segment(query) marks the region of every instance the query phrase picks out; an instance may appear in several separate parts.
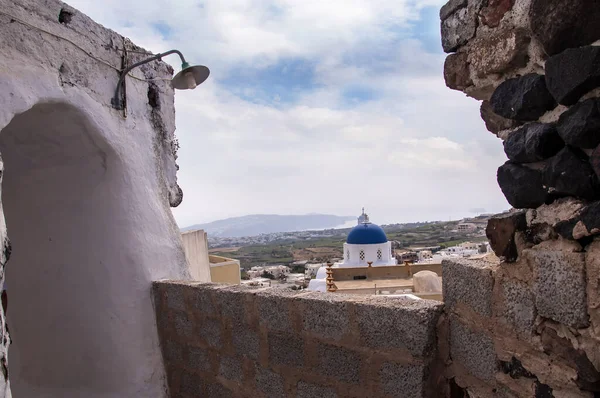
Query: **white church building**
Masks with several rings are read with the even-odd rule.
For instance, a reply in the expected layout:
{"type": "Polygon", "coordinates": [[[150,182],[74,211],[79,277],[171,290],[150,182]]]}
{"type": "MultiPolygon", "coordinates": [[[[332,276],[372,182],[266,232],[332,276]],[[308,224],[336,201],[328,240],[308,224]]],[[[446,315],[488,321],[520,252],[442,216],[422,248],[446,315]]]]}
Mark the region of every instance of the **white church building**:
{"type": "MultiPolygon", "coordinates": [[[[344,251],[344,256],[343,261],[334,264],[332,268],[342,268],[396,266],[397,262],[392,253],[392,248],[383,229],[379,226],[370,222],[368,215],[365,213],[363,207],[363,211],[358,220],[358,225],[351,230],[343,247],[344,251]]],[[[317,277],[309,282],[308,290],[319,291],[326,291],[326,267],[321,267],[317,272],[317,277]]]]}

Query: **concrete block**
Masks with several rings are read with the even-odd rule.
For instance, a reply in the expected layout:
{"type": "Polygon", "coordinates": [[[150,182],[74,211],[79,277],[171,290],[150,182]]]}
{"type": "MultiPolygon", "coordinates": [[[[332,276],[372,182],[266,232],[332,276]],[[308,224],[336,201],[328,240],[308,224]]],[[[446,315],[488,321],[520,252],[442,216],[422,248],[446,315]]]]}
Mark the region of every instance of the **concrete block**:
{"type": "Polygon", "coordinates": [[[319,299],[308,299],[302,301],[303,307],[303,329],[313,333],[322,338],[338,341],[349,331],[349,305],[346,299],[342,297],[331,295],[325,295],[327,296],[319,299]]]}
{"type": "Polygon", "coordinates": [[[162,291],[166,299],[167,307],[171,310],[182,311],[186,311],[185,302],[183,294],[184,289],[182,285],[178,284],[163,284],[162,291]]]}
{"type": "Polygon", "coordinates": [[[297,385],[297,391],[296,398],[337,398],[338,396],[336,392],[332,388],[311,384],[303,381],[299,381],[297,385]]]}
{"type": "Polygon", "coordinates": [[[179,391],[179,381],[181,377],[181,372],[178,368],[167,366],[169,365],[165,364],[167,383],[171,396],[176,396],[179,391]]]}
{"type": "Polygon", "coordinates": [[[217,348],[221,346],[221,327],[220,323],[216,320],[208,319],[204,319],[199,326],[199,334],[200,338],[206,342],[209,346],[217,348]]]}
{"type": "Polygon", "coordinates": [[[492,272],[489,268],[489,263],[483,261],[462,259],[443,260],[442,265],[443,291],[443,295],[446,308],[452,311],[458,303],[463,303],[469,306],[477,313],[483,316],[491,316],[492,298],[493,283],[494,283],[492,272]]]}
{"type": "Polygon", "coordinates": [[[211,364],[209,354],[207,350],[202,348],[196,347],[186,346],[187,356],[187,360],[186,364],[188,368],[195,370],[210,371],[211,369],[211,364]]]}
{"type": "Polygon", "coordinates": [[[503,317],[514,326],[517,331],[525,333],[532,331],[537,312],[535,308],[534,297],[531,288],[521,282],[509,280],[505,280],[501,282],[504,299],[504,310],[503,317]]]}
{"type": "Polygon", "coordinates": [[[183,362],[183,358],[184,348],[181,344],[176,341],[172,340],[164,340],[162,343],[163,348],[162,350],[165,363],[179,364],[183,362]]]}
{"type": "Polygon", "coordinates": [[[183,371],[181,375],[180,381],[180,385],[179,392],[185,396],[194,397],[198,397],[203,396],[203,388],[204,384],[202,378],[196,374],[191,373],[187,371],[183,371]]]}
{"type": "Polygon", "coordinates": [[[236,396],[232,391],[228,389],[220,383],[207,383],[206,388],[207,393],[207,397],[214,398],[231,398],[236,396]]]}
{"type": "Polygon", "coordinates": [[[209,289],[202,286],[195,286],[190,293],[190,309],[196,313],[202,316],[213,316],[217,314],[215,306],[212,301],[211,292],[215,289],[209,289]]]}
{"type": "Polygon", "coordinates": [[[381,388],[386,395],[399,398],[422,398],[424,395],[424,385],[426,377],[426,367],[423,365],[410,365],[387,362],[383,364],[379,374],[381,388]]]}
{"type": "Polygon", "coordinates": [[[362,358],[359,353],[345,348],[324,344],[319,344],[317,349],[318,365],[318,372],[323,375],[336,378],[338,380],[349,383],[358,383],[360,378],[360,370],[362,363],[362,358]]]}
{"type": "Polygon", "coordinates": [[[392,348],[408,349],[414,357],[427,355],[434,349],[435,337],[435,328],[443,307],[440,303],[424,300],[415,300],[407,298],[399,298],[391,299],[371,297],[354,304],[360,333],[360,344],[375,348],[392,348]]]}
{"type": "Polygon", "coordinates": [[[249,291],[239,286],[229,286],[227,287],[221,287],[217,289],[214,289],[214,297],[218,307],[220,316],[224,316],[234,320],[243,320],[246,311],[245,304],[245,298],[249,291]]]}
{"type": "Polygon", "coordinates": [[[192,320],[188,316],[188,314],[184,312],[180,312],[172,311],[171,315],[173,319],[173,323],[176,335],[181,337],[185,339],[190,339],[193,335],[193,324],[192,320]]]}
{"type": "Polygon", "coordinates": [[[238,358],[222,356],[219,369],[219,375],[229,380],[238,381],[242,381],[243,372],[241,360],[238,358]]]}
{"type": "Polygon", "coordinates": [[[284,384],[282,376],[267,369],[257,366],[255,380],[258,390],[264,393],[268,398],[285,397],[285,391],[284,384]]]}
{"type": "Polygon", "coordinates": [[[289,302],[286,298],[275,295],[257,295],[257,307],[261,324],[265,324],[270,330],[283,331],[290,331],[292,327],[291,324],[291,318],[289,312],[289,302]]]}
{"type": "Polygon", "coordinates": [[[249,329],[243,325],[239,325],[233,327],[232,334],[232,342],[236,355],[247,357],[254,360],[258,360],[259,354],[260,339],[257,333],[249,329]]]}
{"type": "Polygon", "coordinates": [[[535,302],[539,315],[576,328],[586,327],[589,323],[587,307],[585,267],[584,254],[575,252],[576,248],[570,242],[552,241],[543,243],[530,250],[525,251],[533,266],[534,276],[534,282],[533,286],[535,298],[535,302]]]}
{"type": "Polygon", "coordinates": [[[270,363],[274,365],[284,365],[301,367],[304,363],[304,342],[300,336],[289,334],[269,334],[268,338],[269,348],[269,355],[270,363]]]}
{"type": "Polygon", "coordinates": [[[455,317],[450,318],[450,352],[452,360],[459,363],[462,366],[472,375],[480,379],[487,381],[493,380],[498,367],[498,363],[492,339],[483,333],[472,331],[464,324],[455,317]]]}
{"type": "Polygon", "coordinates": [[[159,334],[166,334],[171,328],[173,326],[170,319],[168,305],[166,304],[166,300],[163,296],[164,284],[155,282],[152,286],[153,298],[154,302],[157,327],[159,334]]]}

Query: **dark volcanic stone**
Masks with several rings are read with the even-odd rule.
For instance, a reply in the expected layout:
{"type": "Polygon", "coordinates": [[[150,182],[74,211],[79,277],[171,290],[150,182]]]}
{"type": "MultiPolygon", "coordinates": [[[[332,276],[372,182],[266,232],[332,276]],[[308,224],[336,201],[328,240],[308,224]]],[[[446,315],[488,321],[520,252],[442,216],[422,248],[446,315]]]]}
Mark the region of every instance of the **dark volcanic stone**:
{"type": "Polygon", "coordinates": [[[552,94],[558,103],[565,105],[573,105],[584,95],[591,90],[600,86],[600,47],[590,46],[568,49],[563,52],[548,59],[545,66],[546,82],[548,89],[552,94]]]}
{"type": "Polygon", "coordinates": [[[457,384],[455,379],[454,378],[449,381],[449,387],[450,391],[449,396],[451,398],[470,398],[466,389],[461,387],[457,384]]]}
{"type": "Polygon", "coordinates": [[[543,184],[548,188],[548,192],[554,197],[571,196],[592,200],[598,198],[600,192],[598,179],[591,167],[584,154],[578,152],[568,147],[566,147],[549,160],[543,172],[543,184]]]}
{"type": "Polygon", "coordinates": [[[454,53],[456,54],[451,54],[446,58],[444,66],[444,76],[447,87],[452,89],[461,91],[474,84],[472,80],[471,81],[469,66],[466,53],[454,53]]]}
{"type": "Polygon", "coordinates": [[[553,391],[553,389],[549,386],[545,384],[543,384],[536,380],[535,385],[535,393],[534,397],[537,398],[554,398],[553,391]]]}
{"type": "Polygon", "coordinates": [[[600,113],[599,104],[596,99],[590,99],[577,104],[561,115],[557,128],[558,132],[564,141],[569,145],[589,149],[594,148],[600,144],[600,113]]]}
{"type": "Polygon", "coordinates": [[[534,123],[530,123],[512,133],[504,143],[504,151],[510,160],[519,163],[531,163],[543,160],[553,156],[564,147],[564,143],[558,134],[554,125],[550,124],[534,123]]]}
{"type": "Polygon", "coordinates": [[[600,146],[596,147],[590,156],[589,161],[592,167],[592,168],[596,174],[596,175],[600,180],[600,146]]]}
{"type": "Polygon", "coordinates": [[[540,41],[548,55],[554,55],[572,47],[579,47],[593,43],[600,38],[600,31],[598,27],[600,23],[600,10],[597,0],[532,0],[529,12],[531,30],[536,38],[540,41]]]}
{"type": "Polygon", "coordinates": [[[513,120],[504,118],[496,114],[492,109],[489,101],[483,101],[480,108],[480,117],[484,120],[487,130],[497,135],[501,131],[515,128],[521,125],[523,123],[513,120]]]}
{"type": "Polygon", "coordinates": [[[507,200],[513,207],[518,209],[529,208],[536,208],[545,203],[549,197],[547,191],[544,187],[542,181],[542,174],[540,171],[531,169],[522,165],[511,163],[510,161],[498,168],[497,179],[500,187],[507,200]]]}
{"type": "Polygon", "coordinates": [[[515,241],[515,233],[519,231],[523,231],[527,228],[525,211],[519,211],[497,215],[489,219],[486,229],[486,235],[495,254],[499,257],[504,257],[506,262],[515,262],[518,256],[518,253],[515,241]]]}
{"type": "Polygon", "coordinates": [[[527,241],[536,245],[549,240],[553,240],[558,238],[557,234],[552,226],[546,223],[535,223],[528,228],[525,232],[525,237],[527,241]]]}
{"type": "Polygon", "coordinates": [[[556,108],[556,103],[552,96],[547,90],[544,76],[531,73],[520,77],[507,80],[498,86],[491,97],[490,101],[493,111],[500,116],[511,119],[523,121],[535,121],[547,111],[556,108]]]}
{"type": "Polygon", "coordinates": [[[572,240],[600,234],[600,202],[595,202],[583,208],[575,218],[568,220],[559,222],[555,227],[556,232],[564,238],[572,240]]]}
{"type": "Polygon", "coordinates": [[[512,379],[518,379],[523,377],[528,378],[536,378],[536,376],[523,367],[522,363],[516,358],[512,357],[510,362],[502,361],[500,363],[501,368],[504,373],[509,375],[512,379]]]}
{"type": "Polygon", "coordinates": [[[575,381],[582,390],[589,391],[600,392],[600,372],[597,371],[583,350],[575,349],[569,340],[559,337],[555,331],[546,327],[542,333],[542,343],[545,353],[554,357],[557,357],[571,367],[577,369],[578,379],[575,381]]]}

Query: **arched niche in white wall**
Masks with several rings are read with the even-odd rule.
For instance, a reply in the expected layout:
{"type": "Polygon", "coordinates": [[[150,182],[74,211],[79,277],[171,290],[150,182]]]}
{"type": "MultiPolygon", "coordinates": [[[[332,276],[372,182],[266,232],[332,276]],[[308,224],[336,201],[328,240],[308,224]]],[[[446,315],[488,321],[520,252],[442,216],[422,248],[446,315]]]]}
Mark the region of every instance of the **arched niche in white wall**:
{"type": "Polygon", "coordinates": [[[147,204],[136,200],[131,180],[118,152],[99,132],[100,127],[92,123],[75,106],[62,103],[41,103],[14,117],[0,133],[0,151],[4,164],[2,203],[9,237],[12,244],[12,255],[6,266],[6,282],[8,300],[7,321],[12,341],[8,352],[11,386],[14,397],[94,397],[127,396],[147,388],[140,396],[160,396],[163,383],[161,379],[162,364],[159,353],[150,293],[150,285],[160,264],[150,264],[144,256],[161,245],[161,239],[153,239],[139,222],[147,204]],[[152,381],[150,372],[155,372],[157,379],[152,381]],[[140,242],[147,242],[148,246],[140,246],[140,242]]]}

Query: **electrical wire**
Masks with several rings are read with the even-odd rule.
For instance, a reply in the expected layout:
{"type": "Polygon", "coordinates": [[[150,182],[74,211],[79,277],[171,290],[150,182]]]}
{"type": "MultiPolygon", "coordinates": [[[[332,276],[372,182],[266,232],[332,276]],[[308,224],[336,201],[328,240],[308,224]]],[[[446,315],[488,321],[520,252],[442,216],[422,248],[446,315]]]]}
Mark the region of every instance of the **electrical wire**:
{"type": "MultiPolygon", "coordinates": [[[[42,32],[59,39],[67,42],[71,44],[87,55],[89,57],[119,72],[122,72],[122,70],[112,65],[106,61],[98,58],[86,50],[76,43],[71,40],[36,26],[30,24],[24,21],[5,12],[0,10],[0,14],[2,14],[8,17],[13,21],[18,22],[23,25],[42,32]]],[[[146,82],[157,81],[172,80],[170,79],[163,78],[149,79],[142,79],[129,74],[129,77],[139,81],[146,82]]],[[[126,49],[116,48],[117,51],[134,53],[150,55],[154,55],[153,53],[126,49]]]]}

